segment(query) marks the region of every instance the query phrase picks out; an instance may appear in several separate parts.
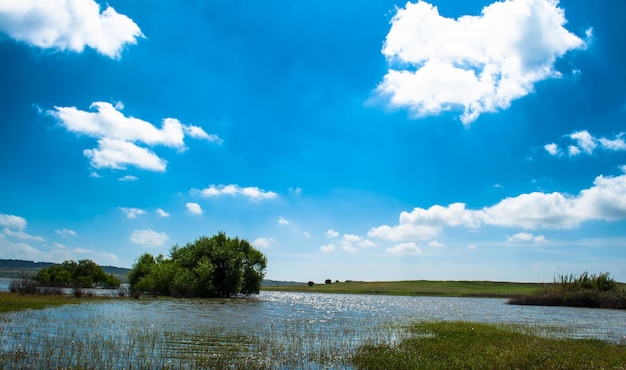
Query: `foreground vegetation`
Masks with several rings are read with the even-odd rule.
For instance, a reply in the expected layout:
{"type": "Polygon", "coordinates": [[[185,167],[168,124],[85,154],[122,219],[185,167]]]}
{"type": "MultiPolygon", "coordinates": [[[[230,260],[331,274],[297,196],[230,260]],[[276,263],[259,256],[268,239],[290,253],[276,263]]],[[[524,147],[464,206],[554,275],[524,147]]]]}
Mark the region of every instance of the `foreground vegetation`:
{"type": "Polygon", "coordinates": [[[547,284],[540,289],[530,293],[513,297],[508,302],[512,304],[527,305],[562,306],[598,308],[626,309],[626,290],[623,284],[619,284],[606,273],[601,273],[597,275],[585,272],[579,275],[561,275],[554,279],[553,283],[547,284]]]}
{"type": "Polygon", "coordinates": [[[361,346],[354,356],[353,364],[360,369],[522,369],[624,369],[626,362],[626,344],[613,344],[597,340],[580,340],[547,338],[535,334],[527,327],[494,325],[459,322],[420,323],[414,327],[412,336],[403,340],[398,345],[382,344],[361,346]]]}
{"type": "Polygon", "coordinates": [[[326,293],[367,294],[434,296],[475,297],[491,297],[508,298],[518,295],[531,293],[542,287],[542,283],[524,283],[477,281],[430,281],[420,280],[418,281],[367,282],[350,281],[327,284],[316,284],[312,286],[302,285],[268,286],[264,286],[262,290],[275,291],[313,292],[326,293]]]}

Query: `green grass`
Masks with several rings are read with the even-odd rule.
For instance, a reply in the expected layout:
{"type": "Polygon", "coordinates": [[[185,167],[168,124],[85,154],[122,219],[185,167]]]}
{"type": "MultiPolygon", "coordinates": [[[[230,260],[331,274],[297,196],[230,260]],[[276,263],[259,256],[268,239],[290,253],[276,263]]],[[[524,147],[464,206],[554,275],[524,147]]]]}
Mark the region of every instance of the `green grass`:
{"type": "Polygon", "coordinates": [[[273,291],[334,293],[357,294],[417,295],[424,296],[483,297],[498,297],[507,298],[519,295],[532,293],[545,284],[537,283],[494,282],[484,281],[430,281],[420,280],[415,281],[369,282],[337,282],[330,284],[316,284],[311,287],[304,285],[296,285],[263,287],[262,290],[273,291]]]}
{"type": "Polygon", "coordinates": [[[353,362],[358,369],[543,369],[626,369],[626,344],[614,344],[597,340],[582,340],[549,338],[535,334],[527,327],[495,325],[461,322],[434,322],[417,324],[413,329],[413,335],[396,345],[381,344],[361,346],[353,358],[353,362]]]}
{"type": "Polygon", "coordinates": [[[77,298],[72,295],[41,295],[37,294],[31,295],[26,294],[24,295],[18,293],[0,292],[0,313],[15,311],[20,311],[28,309],[40,309],[68,304],[76,304],[90,301],[108,299],[113,299],[110,297],[89,297],[77,298]]]}

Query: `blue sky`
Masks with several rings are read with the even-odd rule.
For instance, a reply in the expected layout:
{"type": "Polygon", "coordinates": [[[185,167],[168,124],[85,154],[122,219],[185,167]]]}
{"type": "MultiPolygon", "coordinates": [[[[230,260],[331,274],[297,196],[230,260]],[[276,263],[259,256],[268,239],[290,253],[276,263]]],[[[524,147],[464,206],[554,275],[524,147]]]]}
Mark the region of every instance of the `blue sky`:
{"type": "Polygon", "coordinates": [[[283,280],[459,280],[550,281],[557,274],[610,272],[616,279],[626,282],[626,81],[624,44],[626,4],[619,0],[591,2],[546,0],[393,2],[387,1],[246,2],[160,1],[148,6],[137,0],[64,0],[52,2],[21,0],[0,3],[0,258],[58,262],[88,258],[104,265],[130,267],[143,252],[167,255],[171,247],[222,231],[249,240],[268,257],[267,278],[283,280]]]}

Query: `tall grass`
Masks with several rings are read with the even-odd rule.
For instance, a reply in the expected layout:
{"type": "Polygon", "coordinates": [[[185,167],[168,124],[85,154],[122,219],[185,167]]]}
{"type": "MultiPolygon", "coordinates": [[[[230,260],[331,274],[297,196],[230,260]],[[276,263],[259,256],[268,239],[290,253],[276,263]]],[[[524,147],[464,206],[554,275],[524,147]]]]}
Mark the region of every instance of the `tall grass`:
{"type": "Polygon", "coordinates": [[[512,304],[531,305],[563,306],[601,308],[626,309],[626,292],[608,273],[592,274],[585,272],[579,275],[570,274],[556,276],[551,284],[547,284],[542,288],[530,294],[515,296],[508,301],[512,304]]]}

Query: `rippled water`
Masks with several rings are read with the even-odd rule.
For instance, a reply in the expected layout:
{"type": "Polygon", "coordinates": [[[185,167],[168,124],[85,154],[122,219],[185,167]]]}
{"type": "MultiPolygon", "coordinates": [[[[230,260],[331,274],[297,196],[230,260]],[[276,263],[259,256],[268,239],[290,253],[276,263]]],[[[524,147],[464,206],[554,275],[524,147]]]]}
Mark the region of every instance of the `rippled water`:
{"type": "Polygon", "coordinates": [[[221,356],[227,352],[226,361],[245,355],[254,358],[250,362],[280,367],[330,368],[347,366],[344,354],[367,342],[392,342],[407,334],[401,327],[415,321],[450,320],[497,323],[528,324],[534,326],[566,327],[559,335],[594,338],[612,341],[623,341],[626,336],[626,311],[554,307],[519,306],[507,305],[504,299],[419,297],[270,292],[262,292],[257,298],[224,300],[172,299],[111,300],[107,302],[64,306],[42,310],[32,310],[0,315],[0,353],[38,353],[53,366],[80,366],[89,361],[107,364],[112,367],[123,367],[130,362],[137,366],[160,366],[173,360],[178,368],[197,356],[221,356]]]}

